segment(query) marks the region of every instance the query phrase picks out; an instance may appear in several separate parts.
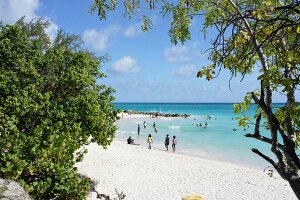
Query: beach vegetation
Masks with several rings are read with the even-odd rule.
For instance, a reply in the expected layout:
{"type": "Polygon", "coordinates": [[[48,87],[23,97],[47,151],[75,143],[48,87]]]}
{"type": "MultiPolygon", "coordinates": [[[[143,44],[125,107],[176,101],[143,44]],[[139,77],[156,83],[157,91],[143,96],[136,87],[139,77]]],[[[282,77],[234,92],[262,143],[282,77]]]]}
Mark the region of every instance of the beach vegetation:
{"type": "MultiPolygon", "coordinates": [[[[191,39],[191,25],[194,18],[203,18],[202,31],[206,37],[210,31],[211,45],[208,50],[211,64],[205,66],[197,73],[197,77],[212,80],[225,70],[229,71],[233,77],[240,77],[241,81],[248,76],[256,76],[259,85],[258,89],[247,93],[243,102],[234,106],[235,113],[244,113],[252,103],[257,104],[257,110],[253,122],[248,116],[239,118],[239,124],[245,126],[254,122],[255,128],[253,133],[245,134],[246,137],[253,138],[270,145],[270,150],[276,159],[274,159],[254,147],[252,151],[273,166],[282,178],[288,181],[296,196],[300,200],[300,178],[299,174],[300,162],[296,150],[300,143],[300,107],[296,94],[299,89],[300,73],[300,2],[291,0],[282,1],[276,0],[259,1],[255,0],[240,1],[232,0],[191,0],[169,1],[159,0],[131,1],[123,0],[125,7],[125,16],[131,18],[135,16],[143,21],[143,25],[148,26],[144,30],[151,28],[151,23],[146,21],[142,14],[149,13],[145,8],[160,10],[162,15],[170,18],[170,26],[169,35],[173,44],[183,43],[191,39]],[[274,108],[274,93],[279,93],[285,97],[285,105],[278,108],[274,108]],[[261,135],[261,127],[267,127],[268,135],[261,135]],[[262,117],[266,123],[262,123],[262,117]]],[[[105,19],[106,11],[116,10],[116,2],[111,0],[95,0],[91,11],[96,11],[101,19],[105,19]]]]}
{"type": "Polygon", "coordinates": [[[46,33],[49,23],[42,19],[37,19],[27,22],[22,18],[13,25],[7,25],[1,24],[0,31],[0,170],[0,177],[17,181],[27,190],[34,199],[85,199],[86,195],[90,188],[90,180],[78,174],[75,163],[81,160],[86,152],[85,145],[93,141],[106,148],[112,142],[116,129],[114,123],[117,117],[117,113],[112,103],[114,90],[100,83],[101,79],[106,76],[100,72],[99,66],[105,62],[105,58],[97,57],[82,48],[80,38],[74,35],[70,35],[60,30],[52,41],[46,33]]]}

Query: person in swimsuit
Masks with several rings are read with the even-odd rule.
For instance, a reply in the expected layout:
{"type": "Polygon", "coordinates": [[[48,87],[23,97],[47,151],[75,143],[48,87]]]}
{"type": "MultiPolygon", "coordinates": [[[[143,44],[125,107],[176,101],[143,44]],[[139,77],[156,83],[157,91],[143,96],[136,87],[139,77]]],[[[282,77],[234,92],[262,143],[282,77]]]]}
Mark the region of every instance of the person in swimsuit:
{"type": "Polygon", "coordinates": [[[172,148],[175,153],[175,148],[177,144],[176,136],[174,134],[172,141],[172,148]]]}
{"type": "Polygon", "coordinates": [[[165,139],[165,143],[166,151],[168,151],[169,141],[169,135],[167,134],[165,139]]]}

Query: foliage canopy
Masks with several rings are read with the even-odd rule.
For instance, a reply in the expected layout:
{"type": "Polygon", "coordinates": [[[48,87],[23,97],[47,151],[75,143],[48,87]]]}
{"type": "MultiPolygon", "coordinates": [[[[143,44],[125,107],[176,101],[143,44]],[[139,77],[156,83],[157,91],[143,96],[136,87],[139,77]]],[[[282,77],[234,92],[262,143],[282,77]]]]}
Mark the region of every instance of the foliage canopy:
{"type": "Polygon", "coordinates": [[[112,95],[113,89],[97,83],[105,75],[99,71],[99,66],[105,59],[97,58],[92,54],[80,48],[80,39],[76,36],[66,34],[61,30],[52,44],[45,32],[48,23],[41,19],[36,20],[26,23],[22,18],[14,25],[3,25],[0,29],[0,133],[0,177],[16,180],[35,198],[42,199],[56,198],[61,199],[84,199],[89,188],[89,180],[79,176],[74,164],[82,159],[86,150],[82,147],[90,141],[95,142],[105,147],[112,142],[116,128],[113,124],[117,118],[115,109],[111,102],[114,99],[112,95]]]}

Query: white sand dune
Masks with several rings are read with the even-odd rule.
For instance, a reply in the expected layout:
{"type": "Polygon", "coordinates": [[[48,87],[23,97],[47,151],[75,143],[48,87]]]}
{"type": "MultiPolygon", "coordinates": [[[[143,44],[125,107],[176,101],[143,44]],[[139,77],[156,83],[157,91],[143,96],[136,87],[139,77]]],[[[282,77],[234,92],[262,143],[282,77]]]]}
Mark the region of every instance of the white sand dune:
{"type": "MultiPolygon", "coordinates": [[[[216,161],[212,161],[178,154],[157,149],[148,150],[147,148],[140,146],[129,145],[119,141],[114,141],[112,145],[106,150],[105,150],[93,143],[88,146],[89,153],[85,156],[83,162],[77,164],[79,171],[98,182],[96,189],[99,193],[108,194],[115,198],[115,188],[125,193],[128,200],[180,200],[184,195],[203,194],[209,200],[243,200],[256,200],[260,199],[265,200],[292,200],[296,199],[288,183],[280,178],[276,173],[274,177],[269,177],[266,173],[258,170],[216,161]]],[[[88,199],[95,199],[95,193],[89,195],[88,199]]]]}

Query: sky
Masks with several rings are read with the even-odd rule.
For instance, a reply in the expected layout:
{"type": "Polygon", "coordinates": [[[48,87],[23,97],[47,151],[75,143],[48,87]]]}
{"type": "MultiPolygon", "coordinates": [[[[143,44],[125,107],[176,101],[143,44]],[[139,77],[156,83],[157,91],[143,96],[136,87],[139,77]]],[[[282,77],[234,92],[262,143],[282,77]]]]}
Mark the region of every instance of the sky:
{"type": "MultiPolygon", "coordinates": [[[[104,79],[98,80],[98,84],[104,84],[115,88],[115,102],[241,102],[246,93],[258,88],[257,71],[241,80],[241,77],[234,77],[231,82],[231,91],[229,85],[230,73],[223,69],[218,77],[212,81],[196,78],[196,74],[204,66],[210,63],[206,51],[210,46],[210,40],[216,33],[212,29],[205,37],[201,30],[202,17],[194,18],[191,28],[192,32],[192,39],[183,45],[172,45],[168,33],[171,21],[169,17],[161,17],[157,10],[147,10],[146,14],[152,19],[153,28],[147,33],[141,31],[139,17],[134,17],[130,20],[124,17],[124,12],[121,8],[114,12],[109,13],[106,21],[100,21],[96,13],[87,14],[93,2],[92,0],[0,0],[0,19],[5,23],[12,24],[24,15],[27,20],[37,17],[43,17],[51,23],[47,31],[51,38],[55,37],[56,32],[61,29],[70,34],[80,35],[84,43],[84,47],[98,56],[109,54],[110,60],[101,67],[101,71],[108,76],[104,79]]],[[[275,93],[273,102],[285,102],[284,96],[275,93]]]]}

